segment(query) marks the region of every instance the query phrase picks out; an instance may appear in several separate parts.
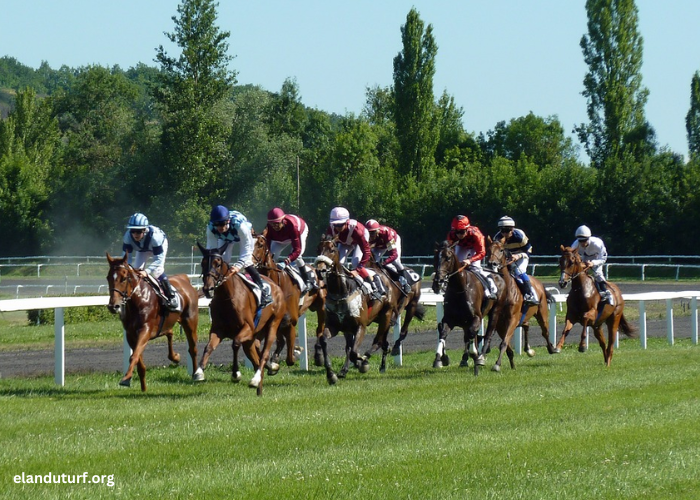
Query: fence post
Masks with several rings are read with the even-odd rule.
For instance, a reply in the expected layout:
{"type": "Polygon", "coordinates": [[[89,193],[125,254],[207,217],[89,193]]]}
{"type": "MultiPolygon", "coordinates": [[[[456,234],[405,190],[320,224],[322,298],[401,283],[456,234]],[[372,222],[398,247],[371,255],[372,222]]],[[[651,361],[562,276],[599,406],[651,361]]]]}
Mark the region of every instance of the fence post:
{"type": "MultiPolygon", "coordinates": [[[[397,319],[396,323],[393,328],[392,333],[392,339],[394,344],[400,338],[401,326],[401,315],[397,319]]],[[[402,366],[402,347],[403,346],[399,345],[399,352],[394,358],[394,363],[398,366],[402,366]]]]}
{"type": "Polygon", "coordinates": [[[673,319],[673,313],[672,302],[671,298],[666,300],[667,322],[667,337],[669,345],[674,345],[673,319]]]}
{"type": "Polygon", "coordinates": [[[132,351],[128,343],[126,333],[126,329],[123,332],[123,373],[125,374],[129,367],[132,351]]]}
{"type": "Polygon", "coordinates": [[[55,350],[55,383],[60,386],[65,386],[65,347],[64,343],[65,339],[64,313],[64,309],[59,307],[54,310],[54,314],[55,350]]]}
{"type": "Polygon", "coordinates": [[[694,345],[698,345],[698,332],[697,309],[697,297],[691,297],[691,338],[694,345]]]}
{"type": "Polygon", "coordinates": [[[639,327],[640,345],[642,349],[647,349],[646,319],[645,301],[641,300],[639,303],[639,327]]]}
{"type": "Polygon", "coordinates": [[[300,316],[297,326],[298,336],[299,342],[303,352],[302,352],[300,360],[300,368],[305,371],[308,371],[308,361],[307,338],[307,326],[305,313],[300,316]]]}
{"type": "Polygon", "coordinates": [[[551,304],[548,304],[549,316],[549,339],[552,344],[556,346],[557,338],[557,334],[556,313],[557,303],[555,302],[551,304]]]}

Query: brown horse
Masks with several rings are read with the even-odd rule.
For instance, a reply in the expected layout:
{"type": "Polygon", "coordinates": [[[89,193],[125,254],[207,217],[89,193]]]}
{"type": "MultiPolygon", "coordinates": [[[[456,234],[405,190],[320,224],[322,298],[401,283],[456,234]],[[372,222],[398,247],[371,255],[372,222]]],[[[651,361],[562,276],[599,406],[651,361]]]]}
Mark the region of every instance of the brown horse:
{"type": "MultiPolygon", "coordinates": [[[[534,277],[530,277],[530,283],[539,300],[538,304],[529,305],[524,303],[519,311],[520,317],[518,326],[522,326],[526,353],[530,357],[535,356],[535,351],[529,346],[529,321],[534,316],[541,329],[542,335],[546,342],[548,353],[553,354],[557,352],[549,339],[548,312],[548,304],[553,303],[554,299],[541,282],[534,277]]],[[[523,296],[508,268],[512,258],[511,253],[504,245],[503,241],[491,241],[487,251],[486,262],[491,269],[500,273],[509,288],[514,288],[523,296]]],[[[488,349],[488,341],[484,349],[488,349]]]]}
{"type": "MultiPolygon", "coordinates": [[[[368,355],[360,357],[358,353],[368,326],[373,322],[378,324],[378,337],[387,333],[391,326],[393,309],[392,304],[392,291],[386,277],[380,275],[388,294],[380,300],[373,299],[363,291],[362,279],[355,276],[340,263],[338,250],[333,239],[324,237],[318,247],[318,256],[316,260],[317,270],[322,276],[327,288],[326,305],[326,331],[318,337],[329,384],[335,384],[338,377],[345,377],[352,362],[363,374],[369,370],[368,355]],[[346,341],[346,359],[341,371],[337,375],[333,372],[327,348],[326,333],[331,338],[343,331],[346,341]]],[[[383,365],[388,351],[388,344],[383,353],[383,365]]]]}
{"type": "Polygon", "coordinates": [[[263,276],[263,281],[268,282],[273,302],[260,311],[253,291],[244,282],[242,277],[224,259],[222,255],[224,248],[206,250],[198,243],[203,256],[201,264],[203,277],[203,292],[207,297],[211,297],[210,309],[212,322],[208,342],[198,368],[195,373],[195,380],[200,381],[204,380],[204,372],[210,356],[224,337],[233,340],[233,356],[232,379],[236,382],[240,381],[241,376],[238,365],[237,350],[241,346],[253,366],[255,373],[248,386],[257,389],[258,396],[262,395],[263,381],[263,367],[267,364],[272,345],[276,338],[279,326],[286,312],[286,306],[281,289],[268,278],[263,276]]]}
{"type": "Polygon", "coordinates": [[[559,286],[564,289],[570,281],[573,286],[567,298],[567,309],[564,330],[556,348],[557,352],[561,350],[569,333],[575,324],[579,323],[583,326],[579,348],[579,352],[585,352],[586,348],[585,342],[587,327],[591,326],[602,350],[606,366],[610,366],[613,355],[613,350],[618,328],[627,336],[634,337],[635,329],[629,324],[624,316],[624,300],[619,289],[615,284],[607,282],[607,287],[612,293],[614,300],[614,305],[603,302],[596,288],[593,277],[586,274],[587,267],[582,261],[577,249],[561,245],[562,255],[559,260],[560,274],[559,286]],[[603,324],[607,324],[608,336],[608,342],[607,347],[602,330],[603,324]]]}
{"type": "Polygon", "coordinates": [[[465,350],[459,366],[467,367],[470,356],[474,361],[474,376],[478,375],[479,367],[484,365],[483,352],[479,354],[477,337],[483,317],[488,318],[487,327],[484,338],[489,339],[495,329],[502,340],[498,358],[492,370],[499,371],[504,351],[509,359],[511,368],[514,369],[514,355],[510,342],[520,316],[513,313],[518,304],[522,305],[522,296],[517,296],[509,291],[502,276],[494,273],[494,280],[498,289],[497,299],[489,300],[485,298],[484,285],[474,271],[461,264],[454,252],[454,244],[446,241],[436,245],[433,289],[434,293],[444,293],[444,312],[442,320],[438,325],[439,339],[433,367],[438,368],[449,365],[445,342],[449,332],[456,327],[463,327],[465,350]]]}
{"type": "Polygon", "coordinates": [[[253,259],[261,274],[267,276],[281,288],[286,302],[287,311],[279,329],[277,345],[271,359],[272,363],[279,363],[280,354],[286,343],[287,353],[286,362],[288,366],[293,366],[295,362],[295,353],[296,329],[299,318],[309,310],[317,313],[318,323],[315,336],[319,338],[323,333],[325,326],[325,304],[326,290],[320,287],[303,295],[298,282],[288,272],[281,269],[275,263],[274,256],[270,253],[265,235],[257,235],[253,255],[253,259]]]}
{"type": "Polygon", "coordinates": [[[175,363],[179,363],[180,357],[173,349],[172,339],[174,323],[180,323],[186,335],[189,353],[192,360],[192,367],[196,366],[197,348],[198,294],[191,284],[187,276],[183,274],[169,277],[169,281],[179,292],[181,299],[181,312],[168,311],[162,304],[153,286],[128,263],[128,254],[121,258],[113,258],[107,253],[109,268],[107,279],[110,295],[108,306],[111,313],[119,314],[126,336],[127,342],[132,350],[129,366],[119,384],[123,386],[130,386],[134,368],[137,367],[142,391],[146,391],[146,368],[143,358],[143,352],[149,340],[162,336],[167,337],[168,347],[168,358],[175,363]]]}

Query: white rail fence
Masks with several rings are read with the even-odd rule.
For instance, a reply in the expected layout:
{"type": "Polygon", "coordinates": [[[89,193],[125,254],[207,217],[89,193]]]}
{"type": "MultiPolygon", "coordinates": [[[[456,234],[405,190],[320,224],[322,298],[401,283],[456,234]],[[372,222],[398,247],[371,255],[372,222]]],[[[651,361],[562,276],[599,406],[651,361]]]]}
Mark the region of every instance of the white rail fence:
{"type": "MultiPolygon", "coordinates": [[[[55,358],[54,374],[56,385],[65,386],[65,336],[64,309],[74,307],[107,305],[109,296],[81,296],[79,297],[55,297],[0,300],[0,312],[22,311],[46,309],[55,309],[55,342],[54,346],[55,358]]],[[[694,345],[698,345],[698,329],[697,304],[700,291],[683,291],[681,292],[653,292],[622,295],[626,302],[638,301],[639,305],[639,335],[641,348],[647,349],[647,326],[646,303],[650,301],[666,301],[666,320],[667,340],[670,345],[674,344],[673,299],[690,299],[691,339],[694,345]]],[[[550,341],[554,344],[557,340],[556,307],[561,308],[567,297],[565,294],[554,294],[555,302],[549,306],[549,319],[550,341]]],[[[436,306],[438,321],[443,317],[443,298],[429,289],[422,289],[421,302],[426,305],[436,306]]],[[[303,354],[300,360],[301,369],[308,370],[306,319],[302,315],[298,325],[298,336],[300,345],[303,349],[303,354]]],[[[522,355],[522,329],[518,328],[513,340],[513,349],[517,354],[522,355]]],[[[124,370],[128,367],[131,351],[124,338],[124,350],[123,354],[124,370]]],[[[394,340],[398,339],[401,323],[399,319],[393,330],[394,340]]],[[[208,308],[210,300],[202,297],[199,303],[200,308],[208,308]]],[[[393,358],[399,366],[402,362],[402,353],[393,358]]],[[[189,374],[193,371],[189,357],[187,357],[189,374]]]]}

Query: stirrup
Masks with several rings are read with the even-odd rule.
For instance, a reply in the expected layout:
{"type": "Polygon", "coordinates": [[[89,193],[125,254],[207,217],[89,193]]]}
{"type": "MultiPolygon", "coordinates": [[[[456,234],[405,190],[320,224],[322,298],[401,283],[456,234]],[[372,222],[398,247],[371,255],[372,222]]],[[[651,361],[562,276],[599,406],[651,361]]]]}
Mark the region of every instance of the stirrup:
{"type": "Polygon", "coordinates": [[[538,304],[539,302],[536,297],[532,294],[525,294],[523,298],[525,303],[529,304],[534,305],[538,304]]]}

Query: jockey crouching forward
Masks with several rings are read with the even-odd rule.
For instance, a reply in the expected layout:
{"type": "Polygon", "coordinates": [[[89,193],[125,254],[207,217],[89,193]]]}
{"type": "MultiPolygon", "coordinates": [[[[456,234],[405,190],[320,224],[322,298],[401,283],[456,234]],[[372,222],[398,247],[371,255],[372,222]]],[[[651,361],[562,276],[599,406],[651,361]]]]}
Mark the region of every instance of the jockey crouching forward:
{"type": "Polygon", "coordinates": [[[604,275],[603,268],[608,256],[605,245],[601,238],[592,236],[591,231],[587,226],[583,225],[576,229],[575,235],[576,239],[571,246],[572,250],[577,250],[584,264],[584,269],[592,269],[595,283],[603,301],[608,303],[614,306],[614,300],[611,292],[607,288],[607,282],[604,275]]]}
{"type": "Polygon", "coordinates": [[[302,293],[316,288],[316,283],[309,275],[306,269],[303,254],[305,250],[308,233],[308,227],[305,221],[299,216],[285,213],[281,208],[276,207],[268,212],[268,222],[264,232],[267,246],[271,254],[276,257],[281,257],[281,252],[291,244],[291,251],[284,260],[284,264],[293,266],[300,274],[306,285],[302,293]]]}
{"type": "Polygon", "coordinates": [[[497,298],[498,291],[495,283],[491,275],[484,272],[481,266],[481,261],[485,257],[486,253],[484,237],[478,227],[470,225],[469,220],[465,215],[458,215],[452,220],[451,229],[447,236],[447,240],[452,244],[456,243],[455,248],[455,252],[456,256],[464,265],[468,265],[471,270],[478,273],[484,278],[488,286],[484,287],[487,300],[493,300],[497,298]]]}
{"type": "Polygon", "coordinates": [[[531,284],[529,277],[526,273],[529,262],[529,255],[532,250],[531,245],[527,236],[523,230],[515,228],[515,222],[510,216],[503,216],[498,223],[499,230],[494,237],[494,240],[503,242],[504,248],[510,252],[511,256],[511,260],[509,263],[509,268],[523,296],[523,299],[526,304],[535,305],[540,302],[531,284]]]}
{"type": "Polygon", "coordinates": [[[330,225],[325,234],[332,236],[336,242],[341,263],[346,263],[349,257],[352,266],[363,279],[372,288],[371,297],[376,300],[381,300],[382,295],[386,295],[386,291],[378,275],[371,277],[365,266],[371,258],[371,252],[369,244],[369,232],[358,220],[350,219],[348,210],[343,207],[335,207],[330,213],[330,225]]]}
{"type": "Polygon", "coordinates": [[[172,311],[177,310],[178,304],[175,291],[164,271],[164,266],[168,248],[168,241],[164,232],[159,228],[150,224],[146,216],[140,213],[135,213],[129,219],[123,239],[123,251],[128,254],[128,263],[137,269],[138,274],[142,277],[150,275],[161,283],[162,288],[167,300],[165,304],[166,308],[172,311]],[[153,261],[147,269],[142,269],[149,257],[153,257],[153,261]]]}
{"type": "Polygon", "coordinates": [[[411,293],[411,286],[408,281],[410,279],[406,274],[406,270],[401,261],[401,238],[395,230],[385,225],[380,225],[375,219],[370,219],[364,224],[369,233],[369,240],[371,251],[377,264],[383,266],[391,276],[392,279],[400,283],[405,294],[411,293]],[[381,263],[381,258],[387,253],[386,259],[381,263]]]}
{"type": "Polygon", "coordinates": [[[222,258],[230,264],[234,243],[240,243],[239,260],[232,266],[237,272],[244,268],[261,291],[261,307],[265,307],[273,301],[270,294],[265,287],[258,271],[253,264],[252,257],[255,243],[252,234],[252,225],[242,213],[235,211],[230,211],[221,204],[213,208],[210,215],[210,221],[207,226],[207,249],[217,249],[226,246],[222,258]]]}

